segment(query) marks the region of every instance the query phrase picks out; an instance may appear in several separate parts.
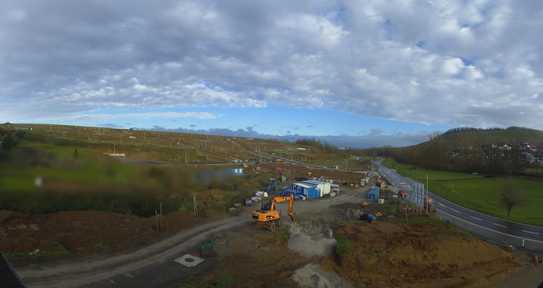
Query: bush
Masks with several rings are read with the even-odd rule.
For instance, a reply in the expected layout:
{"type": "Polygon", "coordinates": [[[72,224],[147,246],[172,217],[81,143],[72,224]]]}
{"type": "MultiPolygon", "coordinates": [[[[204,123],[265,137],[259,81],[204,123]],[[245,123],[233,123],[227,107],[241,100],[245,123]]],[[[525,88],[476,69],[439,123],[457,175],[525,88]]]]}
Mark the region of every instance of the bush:
{"type": "Polygon", "coordinates": [[[337,235],[336,238],[336,247],[335,251],[337,256],[342,257],[352,252],[352,241],[343,235],[337,235]]]}

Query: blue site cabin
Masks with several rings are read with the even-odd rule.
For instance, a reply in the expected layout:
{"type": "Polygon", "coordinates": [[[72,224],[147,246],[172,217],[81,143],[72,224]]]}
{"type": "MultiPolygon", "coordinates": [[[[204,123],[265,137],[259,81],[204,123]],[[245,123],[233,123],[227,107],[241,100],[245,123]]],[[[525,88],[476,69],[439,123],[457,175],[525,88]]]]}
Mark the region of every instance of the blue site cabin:
{"type": "Polygon", "coordinates": [[[297,200],[308,199],[315,199],[320,198],[320,192],[317,187],[317,185],[313,185],[309,183],[301,182],[296,182],[291,185],[285,190],[278,194],[284,195],[293,194],[297,200]]]}
{"type": "Polygon", "coordinates": [[[302,182],[298,182],[291,185],[292,190],[294,190],[296,194],[300,194],[304,195],[307,199],[315,199],[320,198],[320,191],[318,190],[316,185],[312,185],[308,183],[302,182]]]}
{"type": "Polygon", "coordinates": [[[368,199],[377,201],[379,199],[380,195],[380,188],[376,186],[373,186],[368,193],[368,199]]]}

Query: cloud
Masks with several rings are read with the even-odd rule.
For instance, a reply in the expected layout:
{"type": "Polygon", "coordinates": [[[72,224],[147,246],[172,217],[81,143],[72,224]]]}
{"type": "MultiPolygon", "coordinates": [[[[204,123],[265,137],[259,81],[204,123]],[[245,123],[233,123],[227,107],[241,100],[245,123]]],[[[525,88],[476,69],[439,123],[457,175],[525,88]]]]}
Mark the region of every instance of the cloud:
{"type": "MultiPolygon", "coordinates": [[[[146,1],[26,1],[5,0],[0,15],[0,116],[7,120],[52,118],[67,119],[76,115],[88,116],[93,111],[112,108],[141,109],[224,107],[265,107],[270,106],[319,107],[410,122],[476,126],[526,126],[543,129],[543,38],[539,36],[543,21],[543,4],[536,1],[448,1],[442,0],[420,1],[274,1],[263,3],[241,0],[162,1],[158,3],[146,1]]],[[[100,115],[104,121],[111,122],[119,116],[100,115]]]]}
{"type": "MultiPolygon", "coordinates": [[[[202,120],[217,119],[218,116],[209,112],[133,112],[127,113],[117,112],[115,113],[73,113],[55,117],[55,116],[39,118],[36,120],[45,121],[51,121],[56,122],[60,120],[75,122],[79,121],[87,123],[90,122],[98,123],[96,122],[110,121],[105,124],[109,127],[113,127],[111,122],[115,122],[119,123],[128,120],[146,118],[156,120],[165,120],[188,119],[197,119],[202,120]]],[[[116,127],[123,127],[117,124],[116,127]]]]}

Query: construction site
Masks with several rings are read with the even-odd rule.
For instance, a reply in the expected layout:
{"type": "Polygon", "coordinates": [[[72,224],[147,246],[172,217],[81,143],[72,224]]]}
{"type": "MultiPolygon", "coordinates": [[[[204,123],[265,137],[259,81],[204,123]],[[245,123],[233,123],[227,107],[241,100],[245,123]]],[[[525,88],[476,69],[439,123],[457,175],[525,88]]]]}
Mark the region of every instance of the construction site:
{"type": "MultiPolygon", "coordinates": [[[[50,156],[35,156],[41,161],[49,161],[37,172],[43,175],[38,182],[28,170],[17,179],[34,182],[32,193],[50,193],[67,197],[48,199],[55,205],[65,204],[55,211],[41,213],[38,206],[25,206],[28,210],[5,209],[0,211],[0,249],[27,287],[348,287],[515,287],[540,281],[541,269],[527,253],[504,245],[491,244],[440,219],[429,197],[395,186],[379,173],[370,160],[339,151],[325,152],[309,146],[300,151],[295,144],[273,143],[273,152],[298,153],[283,157],[260,150],[258,154],[235,155],[224,167],[209,169],[215,163],[184,164],[154,161],[126,151],[147,150],[152,143],[117,146],[125,155],[119,159],[102,153],[104,143],[87,143],[76,156],[66,152],[82,146],[78,134],[61,133],[64,143],[57,148],[33,139],[23,143],[21,149],[34,149],[50,156]],[[114,177],[139,177],[149,191],[159,191],[132,198],[136,189],[102,198],[110,192],[84,188],[85,179],[79,176],[66,179],[46,172],[60,165],[72,165],[75,174],[79,170],[85,173],[89,163],[112,170],[114,177]],[[92,200],[101,199],[100,206],[89,201],[90,209],[70,205],[89,198],[75,198],[78,202],[69,202],[71,198],[92,195],[92,200]],[[161,190],[181,192],[161,194],[161,190]],[[305,163],[295,159],[305,159],[314,159],[305,163]],[[413,199],[414,195],[420,200],[418,205],[413,199]]],[[[117,180],[100,184],[111,189],[128,189],[130,184],[117,180]]],[[[32,127],[47,135],[59,137],[45,127],[32,127]]],[[[182,148],[168,148],[167,153],[179,153],[182,148]]],[[[266,147],[255,140],[252,146],[266,147]]],[[[172,136],[156,134],[157,139],[172,136]]],[[[0,187],[7,185],[4,177],[0,187]]],[[[210,151],[217,149],[204,146],[210,151]]]]}

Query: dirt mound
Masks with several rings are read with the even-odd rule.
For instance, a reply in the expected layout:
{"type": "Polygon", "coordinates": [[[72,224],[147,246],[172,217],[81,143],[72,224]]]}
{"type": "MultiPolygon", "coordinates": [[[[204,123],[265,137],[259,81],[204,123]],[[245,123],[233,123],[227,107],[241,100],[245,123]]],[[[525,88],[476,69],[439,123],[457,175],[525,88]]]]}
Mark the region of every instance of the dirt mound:
{"type": "Polygon", "coordinates": [[[324,271],[320,268],[318,264],[309,264],[297,270],[296,270],[292,278],[300,287],[305,288],[327,288],[331,287],[338,288],[348,288],[352,287],[352,285],[339,277],[336,273],[329,271],[324,271]]]}
{"type": "Polygon", "coordinates": [[[337,261],[330,259],[324,261],[324,266],[335,270],[341,275],[354,283],[363,283],[370,287],[492,287],[493,281],[497,281],[502,274],[507,274],[518,265],[511,254],[484,242],[456,231],[438,222],[412,225],[379,222],[371,224],[364,223],[347,225],[337,229],[336,234],[344,236],[350,240],[352,244],[351,250],[340,257],[337,261]]]}
{"type": "Polygon", "coordinates": [[[189,280],[185,287],[234,287],[238,288],[269,287],[299,287],[291,278],[295,270],[307,264],[310,260],[300,255],[287,249],[288,231],[283,225],[278,231],[274,232],[252,226],[246,226],[232,231],[228,231],[215,237],[215,250],[217,254],[216,265],[213,270],[189,280]]]}
{"type": "Polygon", "coordinates": [[[56,258],[60,256],[75,255],[82,255],[117,252],[129,250],[150,243],[158,238],[190,227],[197,222],[190,214],[182,213],[172,213],[162,217],[161,222],[161,233],[157,233],[157,222],[155,218],[145,218],[132,215],[95,211],[75,211],[46,214],[26,214],[7,211],[0,211],[0,252],[19,256],[33,254],[37,256],[56,258]]]}
{"type": "Polygon", "coordinates": [[[333,255],[333,253],[336,244],[336,240],[332,238],[328,238],[327,235],[319,234],[321,235],[312,235],[305,233],[295,225],[292,225],[290,231],[290,236],[288,242],[288,247],[289,249],[297,252],[306,257],[320,257],[333,255]]]}

